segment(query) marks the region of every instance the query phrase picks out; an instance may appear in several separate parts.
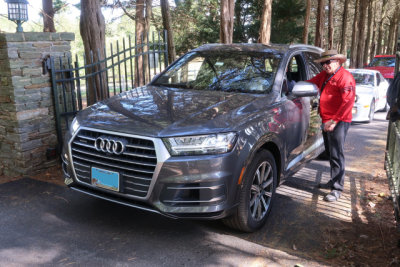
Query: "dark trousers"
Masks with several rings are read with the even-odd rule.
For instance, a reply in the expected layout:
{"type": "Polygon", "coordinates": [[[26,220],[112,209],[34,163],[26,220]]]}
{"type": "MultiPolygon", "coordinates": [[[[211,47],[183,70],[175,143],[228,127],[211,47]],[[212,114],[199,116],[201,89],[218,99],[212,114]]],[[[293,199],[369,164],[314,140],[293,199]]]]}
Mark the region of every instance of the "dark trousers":
{"type": "Polygon", "coordinates": [[[344,122],[340,121],[332,132],[327,132],[323,131],[323,135],[325,147],[330,159],[331,175],[331,179],[329,183],[332,185],[332,189],[343,191],[344,186],[345,172],[344,144],[346,137],[350,124],[349,122],[344,122]]]}

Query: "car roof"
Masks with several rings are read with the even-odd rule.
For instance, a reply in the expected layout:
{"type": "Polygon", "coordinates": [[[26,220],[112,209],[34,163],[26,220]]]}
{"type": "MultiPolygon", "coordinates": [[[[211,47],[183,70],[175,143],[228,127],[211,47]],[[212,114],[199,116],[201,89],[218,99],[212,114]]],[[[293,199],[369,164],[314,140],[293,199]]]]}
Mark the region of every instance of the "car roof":
{"type": "Polygon", "coordinates": [[[395,55],[377,55],[374,57],[395,57],[395,55]]]}
{"type": "Polygon", "coordinates": [[[259,43],[236,43],[232,44],[206,44],[199,47],[191,51],[196,51],[201,52],[205,51],[222,52],[231,52],[235,51],[252,52],[271,52],[276,51],[281,53],[285,53],[286,51],[294,49],[299,50],[307,50],[319,53],[323,51],[321,48],[310,45],[300,44],[271,44],[267,45],[259,43]]]}
{"type": "Polygon", "coordinates": [[[347,69],[349,72],[362,73],[372,74],[373,73],[379,73],[379,71],[370,69],[347,69]]]}

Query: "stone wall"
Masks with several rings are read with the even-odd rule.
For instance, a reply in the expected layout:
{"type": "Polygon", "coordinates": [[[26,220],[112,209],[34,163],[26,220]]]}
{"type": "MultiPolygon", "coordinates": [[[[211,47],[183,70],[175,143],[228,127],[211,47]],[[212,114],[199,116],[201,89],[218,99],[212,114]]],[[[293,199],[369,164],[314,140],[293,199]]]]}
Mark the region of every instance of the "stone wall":
{"type": "Polygon", "coordinates": [[[70,55],[70,42],[74,40],[74,33],[0,33],[0,175],[13,176],[33,174],[58,163],[58,158],[47,158],[47,149],[54,149],[57,144],[53,98],[51,88],[50,74],[43,71],[43,60],[50,55],[55,56],[65,56],[70,55]]]}

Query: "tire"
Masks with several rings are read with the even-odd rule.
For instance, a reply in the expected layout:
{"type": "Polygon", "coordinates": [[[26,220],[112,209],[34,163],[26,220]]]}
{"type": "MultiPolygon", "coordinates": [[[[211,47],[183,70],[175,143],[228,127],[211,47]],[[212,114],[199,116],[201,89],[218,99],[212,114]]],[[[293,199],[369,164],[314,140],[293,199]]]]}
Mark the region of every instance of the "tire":
{"type": "Polygon", "coordinates": [[[373,99],[370,105],[370,109],[368,117],[369,121],[368,119],[368,123],[371,123],[373,121],[375,110],[375,103],[374,99],[373,99]]]}
{"type": "Polygon", "coordinates": [[[275,191],[277,184],[277,169],[274,157],[269,151],[263,150],[258,152],[248,167],[244,176],[242,188],[240,194],[240,202],[234,214],[222,221],[228,226],[235,229],[246,232],[253,232],[260,228],[264,225],[271,210],[273,200],[275,195],[275,191]]]}

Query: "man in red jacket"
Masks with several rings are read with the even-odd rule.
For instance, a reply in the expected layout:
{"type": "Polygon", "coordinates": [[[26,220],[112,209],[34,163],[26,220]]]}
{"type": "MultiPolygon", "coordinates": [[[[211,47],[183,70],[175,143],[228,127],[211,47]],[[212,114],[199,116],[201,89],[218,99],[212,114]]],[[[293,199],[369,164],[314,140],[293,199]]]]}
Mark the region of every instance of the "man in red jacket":
{"type": "Polygon", "coordinates": [[[329,156],[331,171],[331,180],[326,184],[319,184],[320,188],[331,189],[331,192],[324,197],[324,200],[330,202],[337,201],[340,197],[344,187],[345,171],[344,145],[346,136],[352,119],[352,110],[355,99],[355,81],[352,75],[341,66],[347,59],[344,55],[338,54],[336,50],[329,50],[322,53],[321,58],[315,61],[322,65],[323,71],[308,81],[314,83],[319,88],[320,94],[320,104],[319,109],[322,120],[322,124],[325,146],[329,156]]]}

